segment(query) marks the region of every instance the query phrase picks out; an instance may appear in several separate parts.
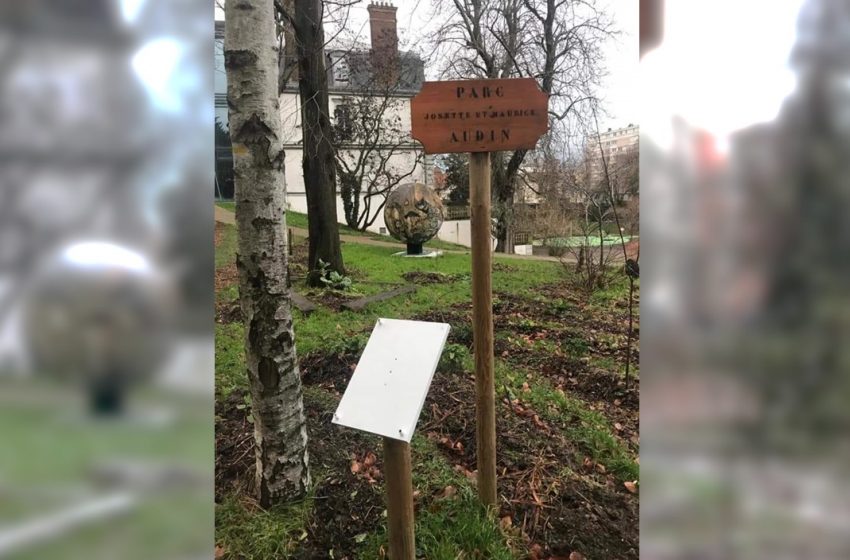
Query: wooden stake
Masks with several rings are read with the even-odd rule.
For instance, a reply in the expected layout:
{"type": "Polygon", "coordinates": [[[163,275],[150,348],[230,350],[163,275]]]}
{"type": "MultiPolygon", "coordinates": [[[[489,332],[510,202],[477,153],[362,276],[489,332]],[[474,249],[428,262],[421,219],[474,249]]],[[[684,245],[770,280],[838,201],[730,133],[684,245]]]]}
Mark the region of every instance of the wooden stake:
{"type": "Polygon", "coordinates": [[[495,507],[497,502],[496,466],[495,395],[493,369],[493,332],[491,278],[491,191],[490,152],[469,153],[472,273],[473,330],[476,389],[476,418],[477,484],[480,502],[487,507],[495,507]]]}
{"type": "Polygon", "coordinates": [[[389,560],[415,560],[414,516],[410,448],[409,443],[384,436],[383,440],[387,499],[387,512],[389,539],[389,560]]]}

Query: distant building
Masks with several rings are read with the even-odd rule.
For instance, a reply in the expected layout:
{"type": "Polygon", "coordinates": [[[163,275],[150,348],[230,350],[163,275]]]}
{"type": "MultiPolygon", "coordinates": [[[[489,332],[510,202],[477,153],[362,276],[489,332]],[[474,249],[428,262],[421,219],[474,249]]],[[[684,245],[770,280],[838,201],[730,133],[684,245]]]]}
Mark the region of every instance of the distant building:
{"type": "Polygon", "coordinates": [[[639,148],[639,126],[630,123],[625,127],[613,130],[609,128],[606,132],[600,133],[598,144],[594,139],[588,148],[589,154],[591,177],[592,183],[600,183],[606,179],[602,156],[604,153],[604,161],[607,165],[609,177],[618,189],[622,191],[625,173],[636,173],[639,148]],[[599,142],[602,146],[600,155],[599,142]]]}

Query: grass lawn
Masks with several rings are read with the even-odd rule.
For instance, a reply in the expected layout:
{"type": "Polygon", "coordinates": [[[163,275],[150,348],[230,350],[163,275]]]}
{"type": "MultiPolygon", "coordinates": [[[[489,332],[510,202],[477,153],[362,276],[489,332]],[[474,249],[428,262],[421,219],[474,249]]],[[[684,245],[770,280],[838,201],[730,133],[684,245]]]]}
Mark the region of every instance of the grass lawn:
{"type": "Polygon", "coordinates": [[[19,382],[3,385],[0,400],[0,437],[4,451],[0,455],[0,526],[17,524],[55,513],[84,501],[129,489],[138,499],[137,506],[125,515],[111,516],[83,526],[76,531],[23,550],[13,557],[24,559],[81,558],[96,560],[195,557],[209,548],[209,527],[213,520],[209,507],[209,474],[214,460],[209,444],[213,437],[208,404],[155,392],[137,395],[130,408],[138,413],[155,410],[175,415],[174,421],[160,427],[141,424],[132,420],[96,421],[88,416],[77,395],[50,385],[19,382]],[[97,483],[92,474],[99,466],[116,463],[135,465],[177,465],[197,473],[197,484],[187,483],[167,489],[152,487],[144,489],[97,483]]]}
{"type": "MultiPolygon", "coordinates": [[[[225,558],[385,558],[385,529],[380,438],[332,425],[330,419],[377,317],[408,318],[449,322],[453,328],[412,442],[416,501],[417,557],[430,559],[526,559],[533,550],[542,558],[579,552],[590,558],[637,558],[637,496],[623,485],[638,480],[637,401],[639,373],[626,382],[623,376],[626,282],[617,279],[602,296],[592,297],[570,290],[566,271],[558,263],[495,257],[493,274],[500,510],[489,516],[478,507],[474,486],[475,440],[469,254],[448,253],[437,259],[392,258],[393,248],[344,242],[343,255],[356,294],[370,294],[414,282],[416,292],[377,303],[360,312],[340,311],[339,302],[354,296],[305,290],[296,278],[292,285],[320,305],[309,317],[294,310],[296,342],[304,385],[314,489],[305,500],[262,511],[250,492],[252,469],[250,407],[242,353],[243,329],[239,319],[232,270],[234,227],[223,226],[217,235],[216,385],[217,471],[216,543],[225,558]],[[373,464],[374,471],[351,468],[356,464],[373,464]]],[[[299,247],[291,265],[295,276],[303,263],[304,247],[299,247]]]]}
{"type": "MultiPolygon", "coordinates": [[[[341,235],[348,235],[362,237],[392,243],[401,244],[399,241],[388,235],[383,235],[369,231],[363,232],[352,228],[344,224],[339,224],[339,230],[341,235]]],[[[287,213],[287,227],[307,229],[308,223],[306,214],[289,210],[287,213]]],[[[444,241],[437,239],[433,239],[426,244],[426,248],[433,249],[466,251],[470,248],[460,245],[444,241]]],[[[225,201],[219,201],[215,205],[230,211],[235,211],[235,202],[225,201]]]]}

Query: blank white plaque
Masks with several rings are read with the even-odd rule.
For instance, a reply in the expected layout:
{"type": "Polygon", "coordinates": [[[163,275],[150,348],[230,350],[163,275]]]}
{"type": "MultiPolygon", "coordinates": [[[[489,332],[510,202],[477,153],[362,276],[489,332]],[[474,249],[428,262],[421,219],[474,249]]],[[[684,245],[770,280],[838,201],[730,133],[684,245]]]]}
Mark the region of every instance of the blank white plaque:
{"type": "Polygon", "coordinates": [[[444,323],[388,319],[380,318],[376,324],[333,418],[332,423],[404,441],[410,441],[451,327],[444,323]]]}

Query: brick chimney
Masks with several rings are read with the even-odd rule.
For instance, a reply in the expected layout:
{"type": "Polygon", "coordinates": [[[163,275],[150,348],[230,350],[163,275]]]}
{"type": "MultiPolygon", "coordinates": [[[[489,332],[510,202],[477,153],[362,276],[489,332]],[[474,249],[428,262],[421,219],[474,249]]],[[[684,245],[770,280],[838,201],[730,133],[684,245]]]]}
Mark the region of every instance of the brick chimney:
{"type": "Polygon", "coordinates": [[[399,66],[398,39],[397,28],[396,7],[389,2],[374,1],[368,7],[370,22],[373,67],[379,80],[386,85],[393,85],[398,80],[399,66]]]}

